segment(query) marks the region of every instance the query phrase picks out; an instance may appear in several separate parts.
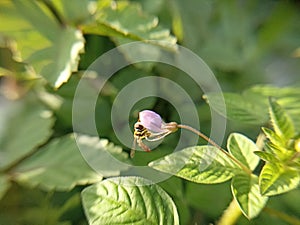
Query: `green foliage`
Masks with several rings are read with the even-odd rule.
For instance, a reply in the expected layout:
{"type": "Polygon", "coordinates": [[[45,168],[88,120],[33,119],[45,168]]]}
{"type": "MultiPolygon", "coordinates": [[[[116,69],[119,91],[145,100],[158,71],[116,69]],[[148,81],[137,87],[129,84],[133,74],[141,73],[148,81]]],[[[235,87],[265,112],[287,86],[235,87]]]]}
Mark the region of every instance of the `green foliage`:
{"type": "Polygon", "coordinates": [[[237,174],[232,180],[232,182],[231,186],[233,195],[238,203],[242,211],[247,218],[251,219],[257,216],[265,205],[268,199],[268,197],[264,196],[261,195],[258,183],[258,179],[259,178],[254,175],[250,175],[242,173],[241,174],[237,174]]]}
{"type": "Polygon", "coordinates": [[[0,133],[0,153],[1,155],[0,168],[6,168],[17,162],[20,158],[24,157],[29,154],[37,147],[45,142],[50,136],[52,132],[51,129],[53,125],[54,121],[52,114],[47,108],[38,101],[34,100],[26,99],[22,99],[12,103],[8,103],[4,109],[4,114],[1,120],[3,120],[2,126],[4,131],[6,132],[0,133]],[[37,131],[39,132],[32,132],[37,131]]]}
{"type": "Polygon", "coordinates": [[[217,148],[210,146],[196,146],[187,148],[175,153],[168,155],[163,158],[153,161],[149,165],[149,166],[161,171],[175,175],[194,182],[201,183],[209,184],[216,183],[220,183],[228,180],[232,178],[240,169],[237,165],[230,160],[224,153],[220,152],[217,148]]]}
{"type": "Polygon", "coordinates": [[[229,154],[215,147],[209,146],[198,146],[187,148],[175,153],[168,155],[161,159],[152,162],[148,165],[163,172],[169,173],[197,183],[208,184],[224,182],[232,178],[231,189],[234,197],[245,216],[251,219],[257,216],[266,204],[268,198],[261,195],[259,189],[258,178],[254,175],[249,174],[257,165],[260,158],[253,153],[258,150],[257,146],[248,138],[238,133],[234,133],[229,136],[227,146],[228,146],[229,154]]]}
{"type": "MultiPolygon", "coordinates": [[[[231,120],[238,121],[251,124],[263,124],[267,122],[269,117],[268,104],[268,99],[273,96],[278,102],[287,112],[290,116],[295,124],[295,128],[299,131],[300,119],[299,120],[300,106],[299,104],[300,100],[300,92],[298,87],[293,87],[279,88],[274,86],[268,85],[257,85],[243,91],[241,94],[231,93],[223,93],[226,106],[226,116],[217,103],[221,101],[221,96],[215,93],[207,93],[204,97],[208,103],[213,102],[214,109],[222,115],[226,117],[231,120]]],[[[272,120],[276,120],[273,117],[272,120]]],[[[289,120],[289,125],[291,122],[289,120]]]]}
{"type": "Polygon", "coordinates": [[[294,125],[290,117],[284,110],[274,99],[270,99],[270,104],[269,108],[270,118],[274,131],[266,128],[262,128],[265,134],[269,141],[266,145],[265,152],[260,153],[261,158],[267,161],[262,170],[260,176],[260,187],[262,194],[267,195],[275,195],[283,193],[289,191],[298,187],[300,180],[300,174],[299,165],[296,163],[298,159],[298,153],[294,146],[290,146],[290,142],[293,142],[293,138],[296,138],[295,135],[294,125]]]}
{"type": "MultiPolygon", "coordinates": [[[[37,1],[5,0],[0,3],[0,224],[11,225],[28,225],[112,224],[112,220],[117,224],[221,224],[222,218],[238,215],[231,224],[243,225],[274,224],[278,225],[299,224],[300,140],[299,36],[300,30],[299,7],[292,1],[241,1],[155,0],[114,1],[110,0],[41,0],[37,1]],[[191,146],[171,154],[178,140],[179,132],[166,137],[156,150],[150,153],[138,152],[133,160],[128,158],[128,147],[124,147],[113,131],[111,117],[111,109],[119,92],[133,81],[153,75],[170,79],[185,89],[197,106],[202,133],[211,132],[211,114],[215,111],[231,121],[227,128],[227,141],[226,150],[216,146],[205,145],[202,139],[198,146],[191,146]],[[202,57],[215,74],[225,93],[203,93],[188,76],[178,69],[152,62],[145,62],[123,68],[108,80],[99,94],[98,86],[104,75],[86,69],[96,58],[116,46],[127,61],[134,60],[138,52],[144,51],[160,59],[162,51],[176,54],[177,42],[202,57]],[[152,168],[176,176],[156,185],[141,177],[124,177],[131,173],[130,165],[152,168]],[[74,133],[72,125],[72,106],[78,82],[83,83],[85,93],[76,99],[80,107],[77,113],[83,126],[74,133]],[[85,110],[91,103],[94,96],[100,96],[95,106],[95,121],[100,138],[91,133],[91,124],[85,123],[91,115],[85,110]],[[147,44],[135,49],[125,50],[120,45],[139,40],[147,44]],[[264,126],[255,143],[260,126],[264,126]],[[199,97],[204,94],[205,103],[199,97]],[[226,112],[222,109],[225,100],[226,112]],[[112,160],[118,161],[117,166],[112,160]]],[[[129,119],[131,127],[141,109],[152,109],[160,113],[165,120],[180,122],[180,118],[172,105],[155,96],[141,100],[134,105],[129,119]]],[[[186,99],[159,83],[148,83],[148,88],[177,99],[186,114],[190,109],[185,107],[186,99]]],[[[133,99],[148,91],[138,87],[129,92],[122,101],[133,99]]],[[[124,124],[116,123],[121,134],[131,136],[124,124]]],[[[119,107],[116,115],[122,117],[125,111],[119,107]]]]}
{"type": "Polygon", "coordinates": [[[255,143],[254,143],[249,139],[243,135],[241,134],[235,133],[231,133],[228,139],[227,147],[229,152],[238,160],[249,169],[252,171],[255,169],[259,161],[259,157],[257,157],[254,153],[254,151],[258,151],[258,148],[255,143]]]}
{"type": "Polygon", "coordinates": [[[98,224],[160,224],[172,224],[177,225],[179,224],[179,220],[176,207],[172,200],[165,191],[155,184],[151,184],[151,181],[138,177],[122,177],[118,178],[111,178],[86,188],[82,193],[83,204],[88,220],[91,225],[98,224]]]}
{"type": "Polygon", "coordinates": [[[98,9],[94,16],[94,22],[83,25],[82,28],[85,33],[90,34],[106,35],[107,36],[114,37],[117,43],[127,43],[130,39],[139,41],[144,40],[153,44],[159,45],[165,47],[171,48],[175,48],[176,38],[173,36],[171,36],[169,30],[162,27],[158,25],[158,18],[154,16],[150,16],[143,12],[139,4],[129,2],[125,1],[114,2],[110,0],[106,0],[98,2],[98,9]]]}
{"type": "Polygon", "coordinates": [[[18,182],[33,186],[39,185],[47,190],[55,189],[60,190],[70,190],[77,184],[93,183],[102,179],[101,175],[94,172],[83,159],[73,137],[67,136],[62,138],[53,140],[42,148],[34,155],[21,163],[12,171],[12,175],[18,182]]]}

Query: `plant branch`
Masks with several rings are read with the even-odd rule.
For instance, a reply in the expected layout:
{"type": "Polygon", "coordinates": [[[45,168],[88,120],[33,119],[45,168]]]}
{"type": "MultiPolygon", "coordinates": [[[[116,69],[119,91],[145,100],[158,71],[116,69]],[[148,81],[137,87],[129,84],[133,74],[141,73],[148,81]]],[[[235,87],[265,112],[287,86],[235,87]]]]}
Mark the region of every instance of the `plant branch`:
{"type": "Polygon", "coordinates": [[[247,167],[234,157],[221,147],[217,144],[211,139],[201,132],[187,125],[179,124],[177,124],[177,127],[180,128],[188,130],[196,134],[218,149],[222,152],[233,161],[238,165],[248,174],[252,174],[252,171],[249,169],[247,167]]]}

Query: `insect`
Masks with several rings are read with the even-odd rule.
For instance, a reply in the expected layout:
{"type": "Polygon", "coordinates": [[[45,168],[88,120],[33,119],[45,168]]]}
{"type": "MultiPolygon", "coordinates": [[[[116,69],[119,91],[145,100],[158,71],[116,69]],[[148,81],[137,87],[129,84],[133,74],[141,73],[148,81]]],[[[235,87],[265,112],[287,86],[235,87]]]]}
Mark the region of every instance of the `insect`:
{"type": "Polygon", "coordinates": [[[152,132],[150,131],[144,126],[142,124],[139,119],[139,121],[134,124],[134,140],[130,155],[132,159],[133,158],[135,153],[136,144],[138,144],[144,151],[149,152],[152,150],[145,144],[144,144],[142,140],[145,139],[148,141],[157,141],[163,138],[172,132],[172,131],[168,129],[164,129],[160,132],[152,132]]]}

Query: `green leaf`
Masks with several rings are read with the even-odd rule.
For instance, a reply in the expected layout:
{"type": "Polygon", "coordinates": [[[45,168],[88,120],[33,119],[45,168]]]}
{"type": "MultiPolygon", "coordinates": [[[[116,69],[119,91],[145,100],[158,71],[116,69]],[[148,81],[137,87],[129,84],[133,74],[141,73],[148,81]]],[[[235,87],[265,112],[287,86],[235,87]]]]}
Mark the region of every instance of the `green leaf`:
{"type": "Polygon", "coordinates": [[[295,135],[295,131],[294,126],[290,117],[289,116],[277,102],[272,98],[270,98],[269,101],[270,106],[269,107],[269,111],[271,120],[275,133],[284,140],[286,141],[291,138],[295,135]]]}
{"type": "Polygon", "coordinates": [[[96,23],[91,23],[83,26],[82,28],[85,33],[93,34],[104,35],[117,38],[116,41],[118,42],[125,41],[123,38],[133,40],[144,41],[167,48],[176,49],[176,38],[170,35],[170,31],[159,26],[158,23],[158,18],[154,16],[151,16],[142,11],[140,4],[132,2],[126,1],[113,2],[111,1],[105,1],[105,3],[101,2],[96,13],[95,17],[96,23]]]}
{"type": "MultiPolygon", "coordinates": [[[[263,98],[274,97],[276,98],[277,102],[289,115],[292,119],[295,124],[295,128],[299,131],[298,127],[300,127],[300,120],[299,116],[300,110],[300,90],[299,86],[279,87],[277,87],[269,85],[257,85],[252,87],[245,91],[245,92],[254,94],[255,95],[260,95],[262,99],[263,98]]],[[[266,104],[265,107],[269,104],[266,100],[266,104]]]]}
{"type": "Polygon", "coordinates": [[[272,154],[281,161],[283,162],[290,159],[295,153],[295,151],[293,150],[291,150],[284,146],[276,145],[272,143],[266,143],[264,147],[266,151],[272,154]]]}
{"type": "Polygon", "coordinates": [[[25,1],[15,0],[14,4],[7,2],[0,2],[0,19],[3,21],[10,21],[7,23],[3,23],[0,25],[0,29],[2,33],[16,40],[19,49],[23,60],[32,65],[37,74],[39,74],[45,78],[50,84],[56,88],[60,87],[63,83],[67,81],[73,71],[77,71],[79,53],[83,52],[84,40],[81,31],[71,27],[65,26],[61,26],[49,13],[45,8],[43,4],[37,1],[25,1]]]}
{"type": "Polygon", "coordinates": [[[297,188],[298,184],[299,186],[300,178],[299,171],[296,170],[291,168],[285,167],[282,165],[274,163],[266,163],[263,168],[260,175],[259,179],[260,189],[262,194],[265,195],[270,196],[280,194],[291,190],[297,188]]]}
{"type": "Polygon", "coordinates": [[[9,189],[10,185],[10,183],[8,179],[4,174],[0,174],[0,201],[1,199],[5,194],[8,189],[9,189]]]}
{"type": "Polygon", "coordinates": [[[67,82],[73,71],[77,71],[77,69],[79,58],[79,53],[83,53],[84,45],[84,41],[83,36],[80,31],[73,28],[66,28],[58,31],[56,37],[55,41],[52,43],[52,47],[44,49],[40,51],[36,52],[28,58],[29,62],[33,63],[43,60],[45,63],[40,72],[42,76],[46,78],[55,88],[59,88],[63,83],[67,82]]]}
{"type": "Polygon", "coordinates": [[[88,22],[91,18],[92,20],[92,15],[95,11],[97,6],[96,7],[96,2],[95,2],[88,0],[73,0],[71,5],[69,0],[53,0],[51,1],[58,12],[62,15],[63,15],[63,19],[69,24],[79,25],[88,22]]]}
{"type": "Polygon", "coordinates": [[[193,146],[195,147],[190,147],[166,156],[164,158],[153,161],[148,165],[160,171],[178,176],[179,177],[198,183],[204,183],[208,184],[213,183],[221,183],[226,181],[232,178],[239,170],[241,169],[230,160],[225,154],[215,147],[211,146],[193,146]]]}
{"type": "Polygon", "coordinates": [[[231,188],[233,195],[241,209],[243,213],[247,218],[252,219],[258,215],[264,207],[269,197],[263,196],[260,193],[258,182],[258,177],[254,175],[250,175],[246,174],[242,173],[244,174],[239,174],[233,177],[232,181],[231,188]]]}
{"type": "Polygon", "coordinates": [[[52,113],[43,105],[39,101],[28,99],[26,99],[4,103],[0,109],[0,113],[3,114],[1,119],[3,122],[1,125],[2,132],[0,132],[0,168],[4,168],[9,166],[28,154],[34,150],[38,146],[44,143],[50,136],[52,132],[51,128],[53,125],[54,121],[52,117],[52,113]]]}
{"type": "Polygon", "coordinates": [[[229,152],[237,159],[251,170],[254,170],[257,165],[259,161],[259,157],[253,153],[255,152],[253,151],[257,151],[259,150],[255,143],[254,142],[243,135],[238,133],[231,133],[228,139],[227,147],[229,152]]]}
{"type": "Polygon", "coordinates": [[[271,143],[275,144],[273,145],[281,146],[285,146],[286,142],[285,144],[282,139],[272,130],[264,127],[262,127],[262,130],[271,143]]]}
{"type": "MultiPolygon", "coordinates": [[[[24,161],[15,168],[13,172],[14,179],[20,182],[32,186],[40,185],[43,189],[50,190],[54,189],[61,190],[67,190],[72,189],[75,185],[80,184],[93,183],[102,179],[102,175],[95,172],[87,163],[88,162],[94,164],[97,160],[98,164],[105,163],[105,159],[101,159],[103,152],[112,147],[107,144],[97,138],[85,136],[80,136],[79,139],[78,144],[81,148],[85,148],[85,152],[88,152],[84,159],[79,149],[72,134],[67,136],[53,140],[42,148],[32,156],[24,161]]],[[[109,174],[118,174],[118,167],[113,170],[109,171],[109,174]]]]}
{"type": "Polygon", "coordinates": [[[11,75],[11,74],[18,78],[20,77],[22,78],[27,77],[34,77],[34,73],[33,72],[28,65],[22,62],[18,61],[18,57],[19,53],[14,45],[14,41],[8,39],[0,35],[0,76],[5,75],[11,75]]]}
{"type": "Polygon", "coordinates": [[[216,93],[207,93],[204,97],[209,104],[220,114],[226,117],[231,120],[236,121],[240,121],[251,124],[260,124],[268,122],[268,97],[275,97],[280,105],[280,106],[284,108],[285,110],[293,120],[295,124],[295,128],[297,131],[300,126],[300,121],[299,116],[300,110],[300,90],[298,86],[292,87],[277,87],[269,85],[257,85],[246,89],[242,94],[232,93],[224,93],[224,98],[226,105],[227,113],[223,109],[223,97],[216,93]]]}
{"type": "Polygon", "coordinates": [[[220,114],[225,117],[231,120],[236,121],[240,121],[251,124],[261,124],[267,121],[267,112],[265,107],[261,107],[261,104],[256,100],[260,98],[253,99],[247,96],[231,93],[223,93],[223,96],[217,93],[206,93],[203,97],[207,102],[210,105],[220,114]],[[224,111],[223,106],[223,102],[225,99],[226,111],[224,111]]]}
{"type": "Polygon", "coordinates": [[[153,224],[168,224],[177,225],[179,224],[179,220],[176,207],[172,200],[167,193],[156,184],[151,184],[151,181],[145,179],[140,177],[119,177],[108,179],[84,189],[82,193],[83,206],[90,225],[130,224],[134,225],[153,224]]]}
{"type": "Polygon", "coordinates": [[[257,152],[253,152],[257,155],[262,159],[265,160],[263,161],[271,162],[275,163],[280,162],[274,154],[268,152],[260,151],[255,151],[257,152]]]}

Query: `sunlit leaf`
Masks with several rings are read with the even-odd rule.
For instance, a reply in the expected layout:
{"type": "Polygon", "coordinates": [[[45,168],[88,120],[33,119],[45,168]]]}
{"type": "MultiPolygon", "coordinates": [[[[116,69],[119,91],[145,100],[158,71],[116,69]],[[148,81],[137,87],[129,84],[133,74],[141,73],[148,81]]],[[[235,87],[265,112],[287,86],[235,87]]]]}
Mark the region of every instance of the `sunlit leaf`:
{"type": "Polygon", "coordinates": [[[257,151],[259,150],[255,143],[254,142],[243,135],[238,133],[233,133],[229,136],[227,146],[228,150],[233,156],[250,169],[254,170],[257,165],[259,161],[259,157],[253,153],[255,152],[253,151],[257,151]]]}
{"type": "Polygon", "coordinates": [[[220,183],[228,180],[233,177],[236,172],[240,171],[239,167],[230,160],[225,154],[215,147],[209,146],[193,146],[195,147],[190,147],[166,156],[164,158],[153,161],[148,165],[162,172],[169,173],[188,180],[199,183],[220,183]]]}
{"type": "Polygon", "coordinates": [[[253,152],[257,155],[262,159],[265,161],[270,162],[276,163],[279,162],[279,161],[274,154],[268,152],[260,151],[255,151],[257,152],[253,152]]]}
{"type": "Polygon", "coordinates": [[[151,181],[138,177],[119,177],[117,178],[111,178],[98,183],[84,189],[82,193],[83,205],[86,215],[90,225],[107,224],[125,224],[139,225],[146,224],[168,224],[177,225],[179,224],[179,220],[176,207],[172,200],[165,191],[155,184],[151,184],[151,181]]]}
{"type": "Polygon", "coordinates": [[[91,18],[92,20],[92,14],[95,13],[96,7],[96,2],[88,0],[73,0],[71,4],[69,0],[52,0],[53,5],[62,16],[63,14],[63,19],[67,22],[71,24],[79,25],[88,22],[91,18]]]}
{"type": "Polygon", "coordinates": [[[296,170],[291,168],[285,167],[283,165],[275,163],[267,163],[263,168],[260,175],[259,180],[260,189],[262,194],[268,196],[280,194],[291,190],[296,188],[299,184],[300,180],[300,176],[299,171],[296,170]]]}
{"type": "Polygon", "coordinates": [[[283,141],[273,130],[263,127],[262,130],[270,142],[274,144],[274,145],[281,146],[286,144],[283,141]]]}
{"type": "Polygon", "coordinates": [[[36,72],[45,78],[50,84],[56,88],[60,87],[65,82],[68,80],[72,72],[77,70],[78,59],[79,55],[83,50],[84,44],[84,40],[82,34],[79,30],[67,26],[63,26],[56,21],[53,16],[49,15],[49,11],[45,9],[45,5],[37,1],[24,1],[16,0],[13,4],[6,2],[0,3],[0,19],[3,21],[10,21],[7,23],[1,23],[0,28],[1,32],[9,37],[15,39],[21,54],[22,59],[33,66],[36,72]]]}
{"type": "Polygon", "coordinates": [[[1,125],[3,130],[0,134],[0,168],[8,167],[10,165],[14,163],[31,152],[37,147],[42,144],[48,139],[52,132],[51,127],[53,126],[54,120],[50,111],[43,105],[39,102],[35,100],[23,99],[24,100],[12,101],[7,103],[7,107],[1,107],[0,111],[4,110],[2,120],[4,121],[1,125]]]}
{"type": "Polygon", "coordinates": [[[170,30],[163,28],[158,25],[158,18],[154,16],[149,15],[142,11],[141,6],[137,3],[130,2],[124,1],[114,2],[110,1],[106,1],[105,4],[101,3],[98,8],[95,18],[97,22],[85,25],[82,28],[85,33],[89,33],[101,35],[106,35],[111,37],[115,37],[117,42],[122,41],[122,38],[131,39],[129,40],[145,41],[157,45],[173,49],[176,48],[176,38],[170,35],[170,30]]]}
{"type": "Polygon", "coordinates": [[[27,64],[20,61],[19,62],[18,56],[19,58],[19,53],[16,48],[15,45],[14,41],[8,39],[0,35],[0,76],[5,75],[13,75],[16,77],[29,78],[34,76],[33,72],[27,64]]]}
{"type": "Polygon", "coordinates": [[[238,203],[243,213],[247,218],[252,219],[258,215],[264,207],[268,199],[268,197],[262,196],[260,193],[258,182],[258,178],[254,175],[244,174],[246,173],[242,173],[237,175],[232,179],[232,182],[231,187],[233,195],[238,203]]]}
{"type": "Polygon", "coordinates": [[[109,176],[118,175],[120,171],[126,169],[126,166],[118,167],[106,156],[110,153],[121,160],[124,160],[124,155],[122,155],[122,149],[114,147],[105,140],[101,140],[97,137],[81,136],[82,135],[77,136],[77,143],[72,135],[57,139],[55,139],[41,149],[35,154],[17,166],[15,170],[13,171],[15,179],[19,182],[32,186],[38,185],[46,189],[68,190],[79,184],[93,183],[102,179],[102,176],[109,176]]]}
{"type": "Polygon", "coordinates": [[[285,141],[293,137],[295,134],[294,126],[290,117],[289,116],[276,101],[272,98],[271,98],[269,102],[270,104],[269,111],[271,120],[275,133],[285,141]]]}

